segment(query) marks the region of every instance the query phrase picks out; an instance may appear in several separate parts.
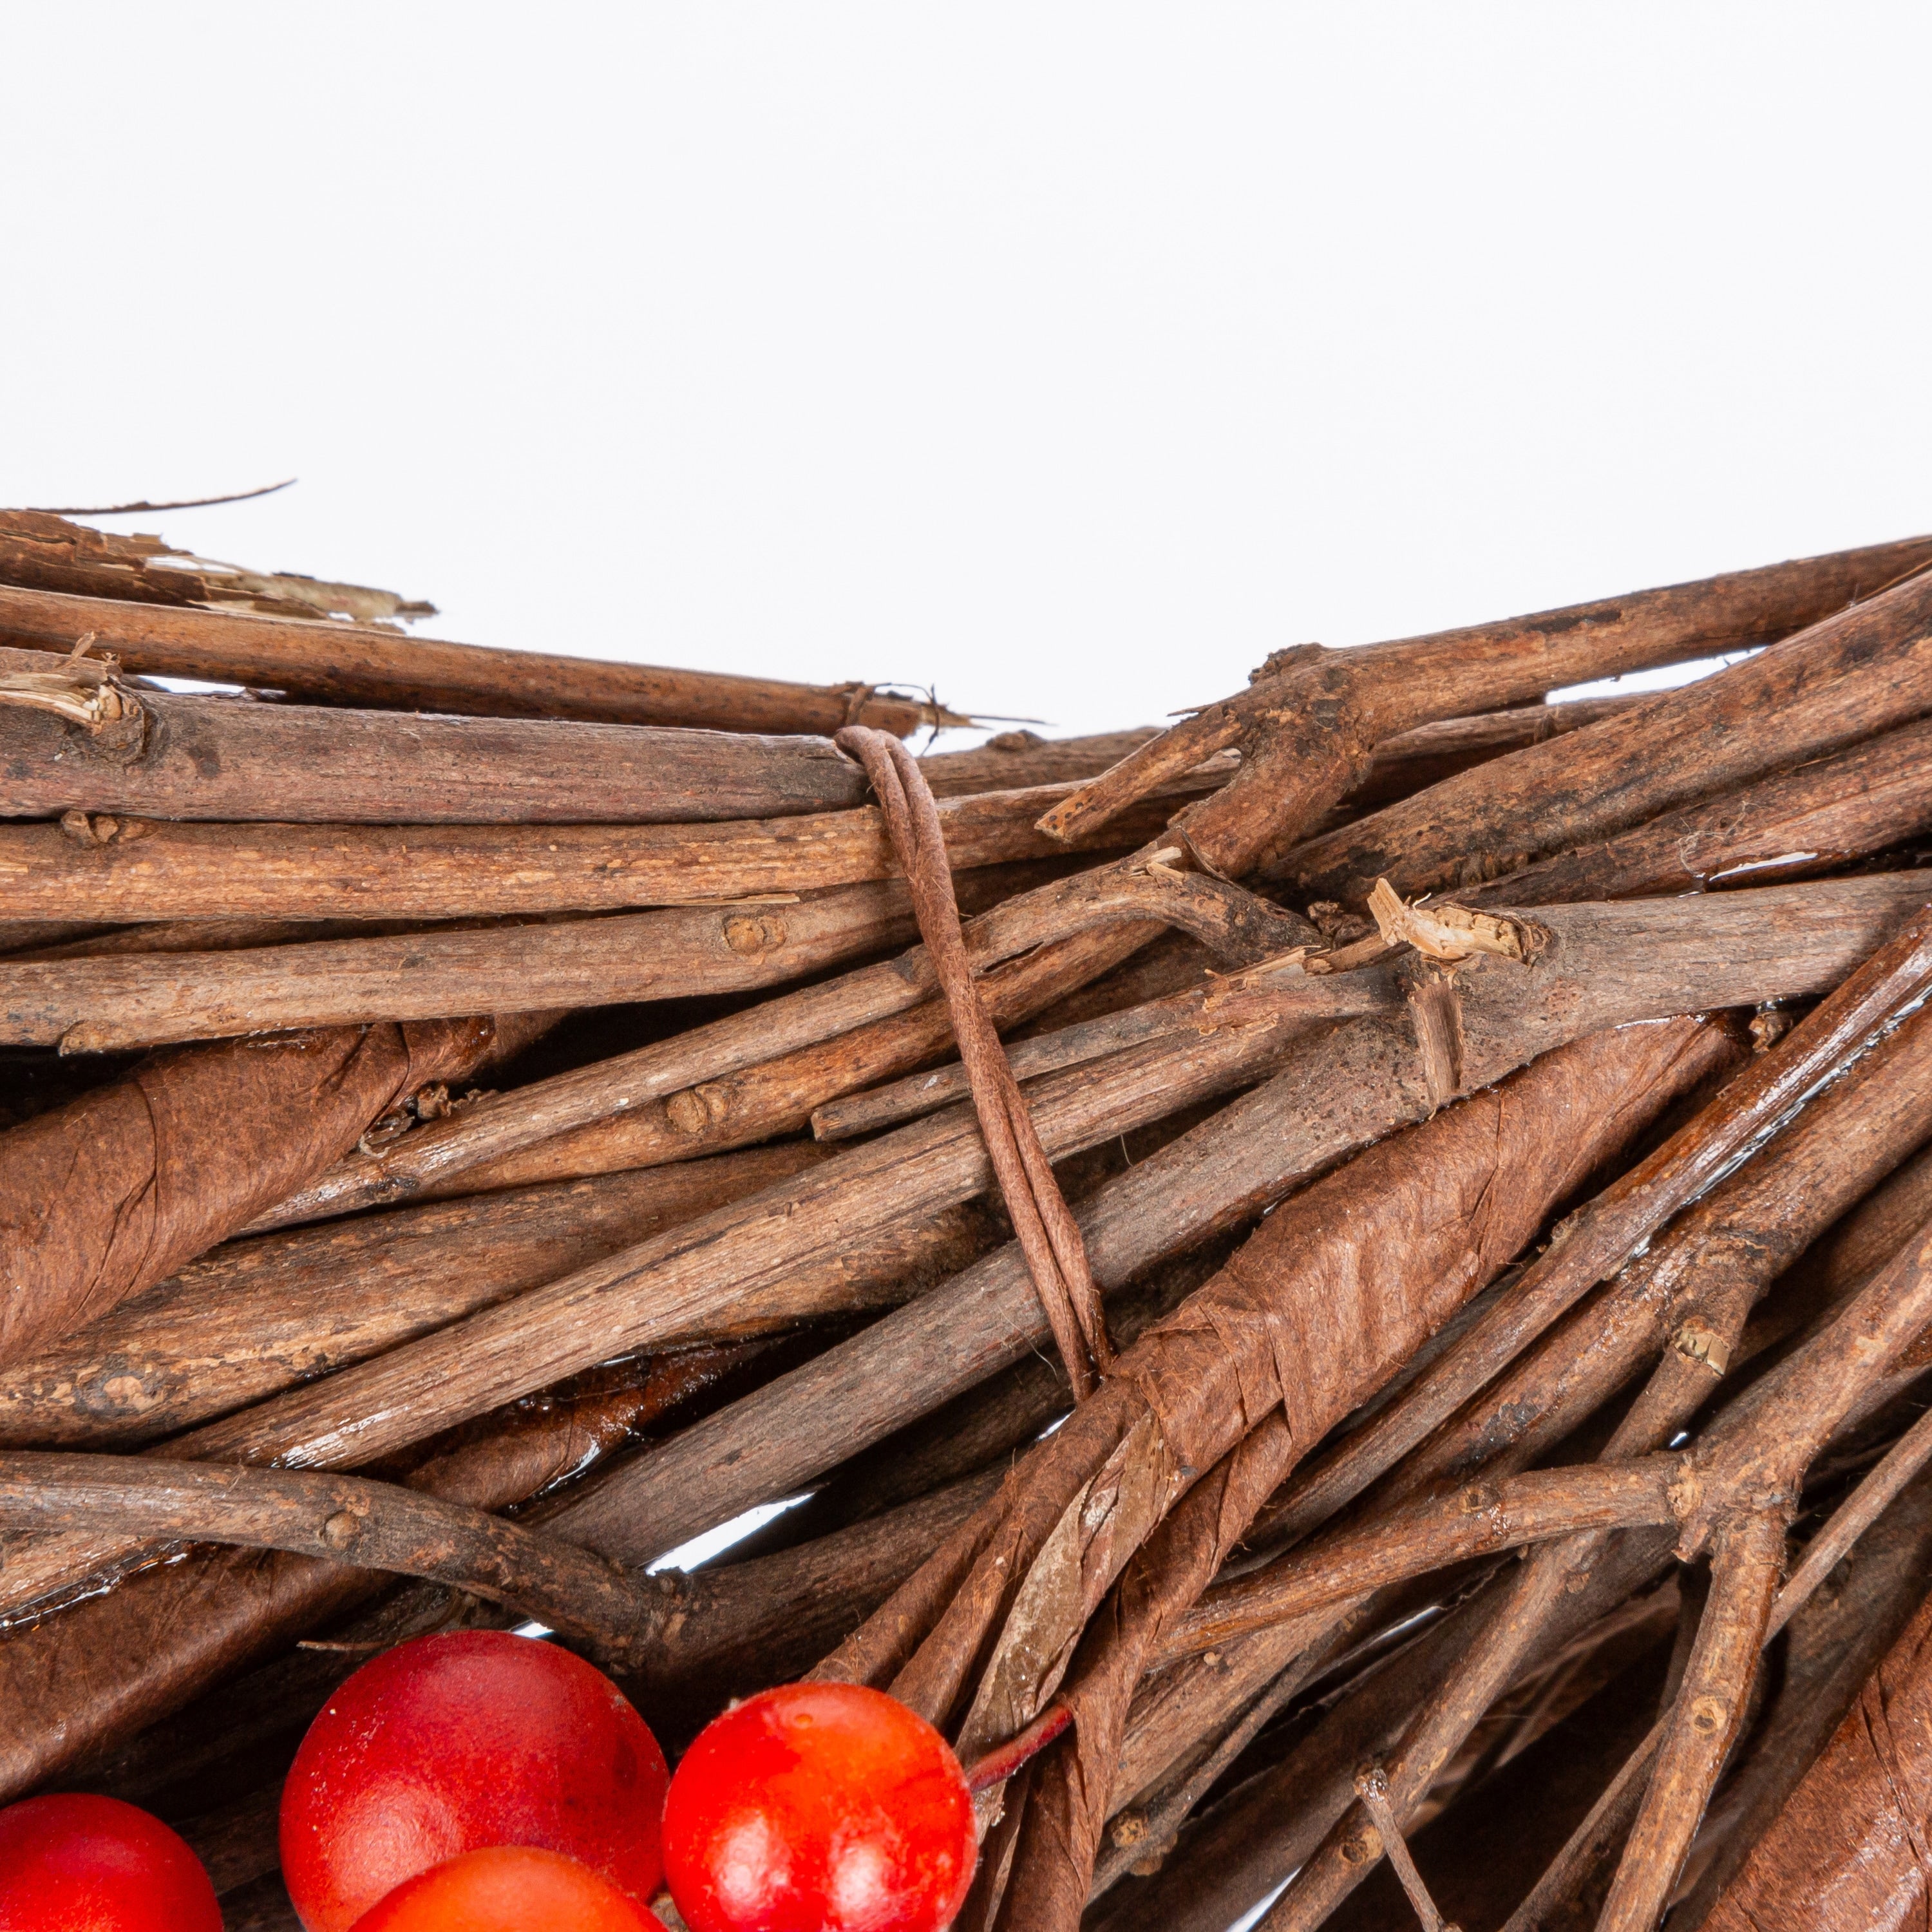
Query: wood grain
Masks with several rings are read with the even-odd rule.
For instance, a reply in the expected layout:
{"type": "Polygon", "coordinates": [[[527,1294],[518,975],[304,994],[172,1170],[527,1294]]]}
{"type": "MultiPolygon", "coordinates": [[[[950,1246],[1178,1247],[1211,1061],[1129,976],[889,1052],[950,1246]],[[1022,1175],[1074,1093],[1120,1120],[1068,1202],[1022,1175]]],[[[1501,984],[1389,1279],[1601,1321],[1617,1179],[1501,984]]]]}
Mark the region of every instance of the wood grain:
{"type": "MultiPolygon", "coordinates": [[[[50,817],[71,810],[159,819],[372,824],[676,822],[788,816],[858,806],[866,799],[862,775],[826,740],[539,719],[470,718],[276,704],[144,690],[131,695],[140,715],[93,732],[48,712],[0,704],[0,816],[50,817]]],[[[4,650],[0,671],[100,682],[98,665],[4,650]]]]}

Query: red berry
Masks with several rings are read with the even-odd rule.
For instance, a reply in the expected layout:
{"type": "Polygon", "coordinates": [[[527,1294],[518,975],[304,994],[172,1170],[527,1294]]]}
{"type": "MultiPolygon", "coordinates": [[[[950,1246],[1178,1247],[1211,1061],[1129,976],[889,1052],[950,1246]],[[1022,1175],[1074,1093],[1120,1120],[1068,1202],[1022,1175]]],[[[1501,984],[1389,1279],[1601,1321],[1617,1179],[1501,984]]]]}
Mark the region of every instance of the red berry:
{"type": "Polygon", "coordinates": [[[497,1846],[472,1852],[412,1878],[388,1895],[356,1924],[354,1932],[665,1932],[658,1918],[577,1861],[552,1852],[530,1847],[497,1846]]]}
{"type": "Polygon", "coordinates": [[[0,1932],[222,1932],[222,1917],[209,1877],[194,1852],[174,1832],[146,1812],[112,1798],[74,1794],[34,1798],[0,1810],[0,1932]]]}
{"type": "Polygon", "coordinates": [[[664,1816],[664,1856],[670,1892],[692,1932],[938,1932],[955,1917],[967,1897],[977,1852],[973,1804],[958,1762],[937,1730],[890,1696],[860,1686],[796,1683],[755,1696],[714,1720],[683,1757],[671,1786],[664,1816]]]}
{"type": "Polygon", "coordinates": [[[668,1773],[656,1739],[615,1685],[594,1667],[554,1646],[503,1633],[470,1630],[416,1640],[374,1659],[345,1682],[314,1722],[297,1754],[284,1790],[280,1815],[280,1853],[288,1893],[308,1932],[344,1932],[402,1882],[464,1853],[499,1844],[540,1846],[576,1858],[641,1904],[655,1894],[661,1879],[660,1818],[668,1773]]]}

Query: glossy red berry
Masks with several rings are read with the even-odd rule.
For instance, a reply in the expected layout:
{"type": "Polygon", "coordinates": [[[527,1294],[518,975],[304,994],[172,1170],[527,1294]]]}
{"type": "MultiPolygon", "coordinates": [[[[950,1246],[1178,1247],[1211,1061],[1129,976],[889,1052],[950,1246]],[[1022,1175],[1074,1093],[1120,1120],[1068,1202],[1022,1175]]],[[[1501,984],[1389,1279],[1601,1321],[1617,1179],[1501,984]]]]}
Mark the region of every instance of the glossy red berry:
{"type": "Polygon", "coordinates": [[[110,1798],[75,1794],[34,1798],[0,1810],[0,1932],[222,1932],[222,1917],[209,1877],[192,1850],[173,1831],[146,1811],[110,1798]]]}
{"type": "Polygon", "coordinates": [[[665,1932],[656,1916],[575,1860],[536,1847],[500,1846],[472,1852],[407,1880],[358,1921],[353,1932],[665,1932]]]}
{"type": "Polygon", "coordinates": [[[651,1732],[615,1685],[594,1667],[551,1644],[499,1632],[469,1631],[421,1638],[378,1657],[343,1684],[303,1739],[285,1786],[280,1822],[283,1871],[291,1900],[308,1932],[343,1932],[403,1882],[464,1853],[499,1844],[538,1846],[576,1858],[641,1904],[655,1894],[662,1874],[658,1833],[668,1768],[651,1732]]]}
{"type": "Polygon", "coordinates": [[[703,1732],[680,1762],[666,1804],[664,1852],[670,1891],[692,1932],[940,1932],[964,1904],[977,1855],[973,1806],[958,1762],[940,1734],[909,1708],[881,1693],[851,1684],[796,1684],[761,1694],[725,1712],[703,1732]]]}

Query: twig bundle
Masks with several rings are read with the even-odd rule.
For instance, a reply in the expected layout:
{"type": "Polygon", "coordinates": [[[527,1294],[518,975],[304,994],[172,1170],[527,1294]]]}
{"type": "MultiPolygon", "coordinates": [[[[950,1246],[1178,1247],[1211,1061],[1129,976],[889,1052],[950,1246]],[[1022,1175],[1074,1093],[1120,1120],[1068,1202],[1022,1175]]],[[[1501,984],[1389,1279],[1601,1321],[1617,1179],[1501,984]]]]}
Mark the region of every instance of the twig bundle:
{"type": "Polygon", "coordinates": [[[621,1676],[669,1742],[775,1678],[814,1673],[887,1688],[946,1732],[977,1794],[982,1856],[961,1926],[997,1932],[1340,1927],[1718,1928],[1924,1911],[1932,1876],[1927,1580],[1932,1552],[1932,896],[1913,843],[1932,830],[1932,538],[1883,545],[1360,650],[1277,652],[1243,693],[1166,730],[913,756],[896,738],[962,721],[930,700],[413,641],[394,626],[428,610],[388,593],[222,566],[35,513],[0,514],[0,1798],[79,1782],[155,1805],[206,1851],[236,1924],[292,1924],[275,1876],[272,1794],[307,1718],[370,1649],[440,1623],[538,1621],[621,1676]],[[1741,650],[1750,656],[1655,697],[1541,702],[1561,686],[1741,650]],[[754,1507],[805,1498],[690,1572],[647,1566],[754,1507]],[[247,686],[187,696],[157,676],[247,686]]]}

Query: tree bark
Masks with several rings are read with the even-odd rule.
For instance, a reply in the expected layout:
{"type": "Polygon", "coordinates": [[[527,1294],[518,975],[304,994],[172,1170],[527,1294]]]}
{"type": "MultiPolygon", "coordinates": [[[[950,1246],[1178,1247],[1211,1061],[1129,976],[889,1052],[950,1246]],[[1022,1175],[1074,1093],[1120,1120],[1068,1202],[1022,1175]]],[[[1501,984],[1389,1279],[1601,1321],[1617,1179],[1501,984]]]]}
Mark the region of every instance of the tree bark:
{"type": "Polygon", "coordinates": [[[51,1347],[0,1371],[0,1446],[135,1448],[398,1345],[587,1262],[818,1164],[824,1154],[808,1144],[790,1144],[660,1169],[392,1210],[334,1224],[224,1244],[51,1347]]]}
{"type": "MultiPolygon", "coordinates": [[[[436,919],[610,910],[808,892],[895,878],[898,872],[875,807],[772,819],[652,825],[541,824],[231,824],[92,818],[83,829],[44,824],[0,825],[0,916],[136,921],[274,918],[436,919]]],[[[1034,830],[1033,821],[1061,788],[949,800],[940,811],[954,870],[1057,855],[1065,849],[1034,830]]],[[[1172,799],[1155,800],[1104,835],[1112,850],[1126,849],[1159,830],[1172,799]]]]}
{"type": "Polygon", "coordinates": [[[1696,891],[1829,872],[1932,829],[1932,790],[1924,776],[1932,753],[1932,722],[1892,730],[1865,744],[1653,820],[1603,842],[1562,853],[1458,898],[1466,904],[1533,904],[1696,891]]]}
{"type": "Polygon", "coordinates": [[[1478,884],[1754,778],[1907,724],[1932,708],[1932,576],[1918,576],[1852,607],[1745,662],[1557,741],[1526,748],[1466,772],[1341,830],[1310,840],[1264,866],[1268,876],[1315,896],[1360,904],[1381,876],[1405,893],[1478,884]]]}
{"type": "MultiPolygon", "coordinates": [[[[894,881],[838,887],[781,903],[689,908],[374,938],[320,940],[230,951],[17,963],[0,959],[0,1044],[59,1044],[65,1052],[116,1051],[168,1042],[309,1028],[436,1019],[471,1012],[526,1012],[734,994],[779,985],[903,943],[916,932],[904,884],[894,881]]],[[[984,878],[968,889],[975,899],[998,886],[984,878]]]]}
{"type": "Polygon", "coordinates": [[[101,654],[117,656],[131,671],[278,690],[312,702],[524,718],[577,718],[619,723],[825,735],[858,721],[904,735],[924,724],[958,722],[942,710],[855,685],[828,687],[454,644],[356,625],[195,608],[212,586],[194,573],[171,568],[152,569],[100,555],[100,532],[13,512],[0,535],[0,638],[30,647],[64,651],[92,630],[101,654]]]}
{"type": "Polygon", "coordinates": [[[172,1274],[338,1159],[381,1114],[430,1083],[462,1078],[532,1035],[530,1026],[472,1019],[407,1027],[388,1023],[184,1050],[145,1062],[126,1078],[97,1089],[0,1136],[0,1273],[11,1291],[0,1302],[0,1362],[17,1358],[172,1274]]]}
{"type": "Polygon", "coordinates": [[[107,676],[95,662],[0,650],[0,816],[55,816],[70,811],[159,819],[376,824],[673,822],[784,817],[855,806],[864,802],[863,776],[826,740],[538,719],[467,718],[262,704],[131,688],[107,676]],[[50,677],[83,694],[117,693],[120,715],[93,726],[10,698],[19,678],[50,677]]]}
{"type": "Polygon", "coordinates": [[[1054,808],[1042,823],[1056,837],[1078,836],[1155,784],[1235,742],[1245,746],[1242,772],[1220,796],[1183,812],[1172,829],[1208,869],[1237,876],[1259,864],[1269,869],[1294,842],[1313,831],[1315,818],[1358,781],[1376,741],[1429,720],[1520,704],[1562,686],[1785,638],[1892,585],[1932,560],[1932,544],[1924,540],[1811,559],[1466,629],[1336,652],[1309,644],[1273,656],[1245,693],[1196,714],[1054,808]]]}

